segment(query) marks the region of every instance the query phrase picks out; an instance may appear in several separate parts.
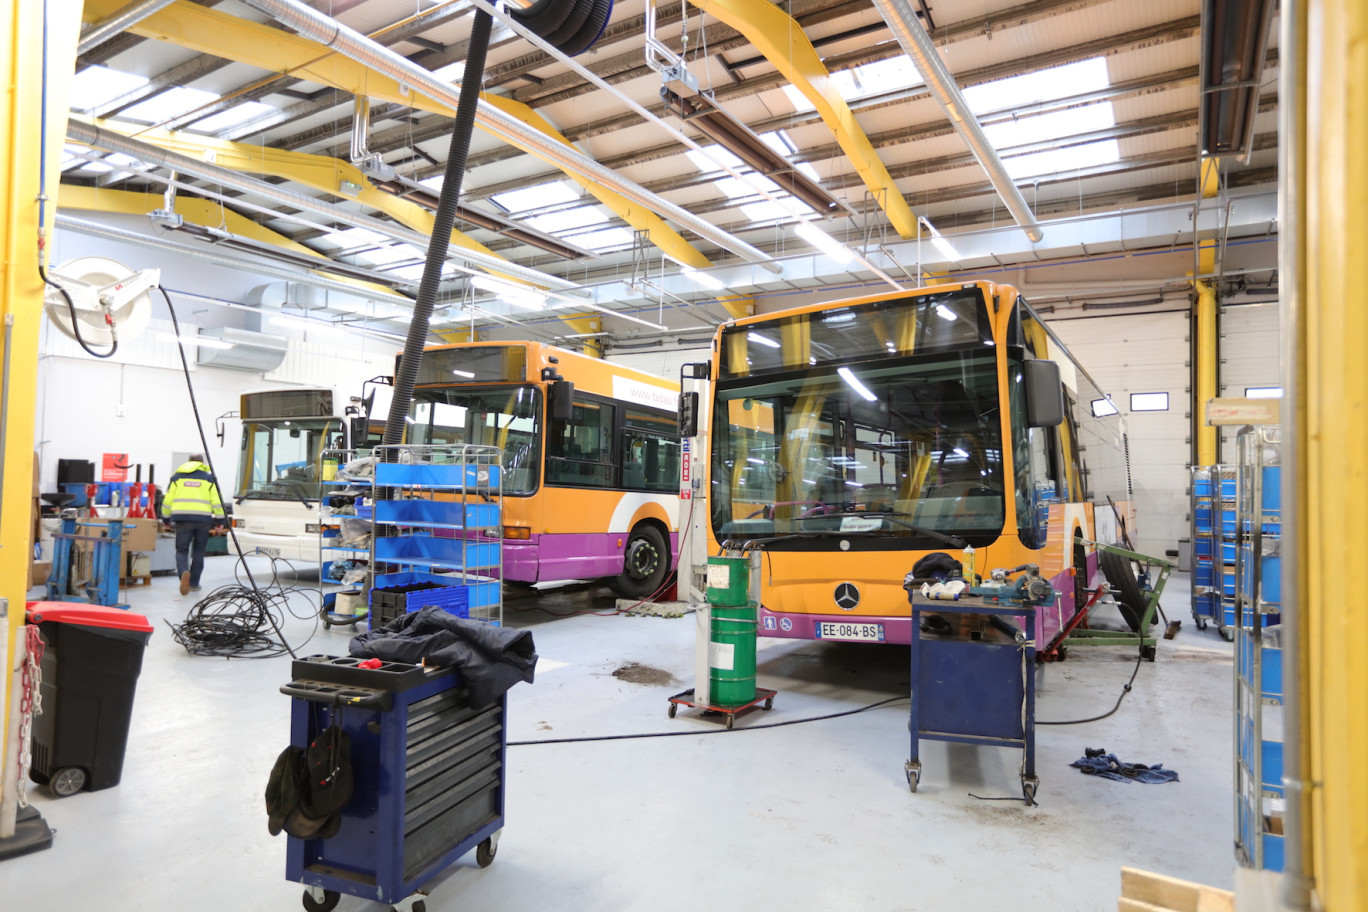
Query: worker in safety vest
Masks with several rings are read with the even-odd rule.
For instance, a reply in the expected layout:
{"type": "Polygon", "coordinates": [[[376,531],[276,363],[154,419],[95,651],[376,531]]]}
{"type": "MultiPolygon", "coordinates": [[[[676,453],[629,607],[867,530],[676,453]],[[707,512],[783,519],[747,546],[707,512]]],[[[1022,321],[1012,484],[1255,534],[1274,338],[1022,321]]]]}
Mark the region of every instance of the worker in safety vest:
{"type": "Polygon", "coordinates": [[[177,468],[165,492],[162,504],[162,516],[174,524],[176,536],[176,566],[181,596],[200,589],[200,578],[211,528],[223,523],[225,512],[215,480],[202,454],[193,454],[187,462],[177,468]]]}

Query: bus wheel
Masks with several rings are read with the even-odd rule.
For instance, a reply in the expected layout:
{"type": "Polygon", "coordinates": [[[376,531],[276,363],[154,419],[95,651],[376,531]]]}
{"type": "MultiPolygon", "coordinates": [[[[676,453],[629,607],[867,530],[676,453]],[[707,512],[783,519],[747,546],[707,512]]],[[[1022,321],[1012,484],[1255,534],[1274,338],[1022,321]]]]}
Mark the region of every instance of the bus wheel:
{"type": "Polygon", "coordinates": [[[616,593],[625,598],[643,598],[654,594],[664,583],[669,571],[669,551],[664,538],[657,528],[651,525],[641,525],[632,530],[625,549],[623,573],[609,582],[616,593]]]}

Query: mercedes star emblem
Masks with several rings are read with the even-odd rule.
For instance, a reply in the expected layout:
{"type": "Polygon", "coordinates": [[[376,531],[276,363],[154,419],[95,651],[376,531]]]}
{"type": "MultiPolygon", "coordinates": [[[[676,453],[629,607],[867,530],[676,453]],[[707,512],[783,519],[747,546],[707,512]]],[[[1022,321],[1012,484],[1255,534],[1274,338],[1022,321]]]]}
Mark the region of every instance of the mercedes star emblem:
{"type": "Polygon", "coordinates": [[[857,606],[860,600],[860,594],[858,589],[853,583],[845,582],[838,585],[834,594],[834,599],[837,605],[844,610],[851,611],[857,606]]]}

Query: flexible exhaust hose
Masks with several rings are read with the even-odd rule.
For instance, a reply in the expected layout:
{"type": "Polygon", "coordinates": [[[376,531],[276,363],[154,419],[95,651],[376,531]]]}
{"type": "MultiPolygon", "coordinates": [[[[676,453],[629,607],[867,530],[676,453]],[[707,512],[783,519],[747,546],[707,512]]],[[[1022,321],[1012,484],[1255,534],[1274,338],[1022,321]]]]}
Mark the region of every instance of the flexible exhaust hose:
{"type": "Polygon", "coordinates": [[[428,334],[442,269],[454,224],[481,87],[492,22],[491,16],[483,10],[477,10],[473,21],[445,172],[422,276],[399,367],[396,372],[393,395],[382,441],[384,445],[402,444],[408,411],[428,334]]]}

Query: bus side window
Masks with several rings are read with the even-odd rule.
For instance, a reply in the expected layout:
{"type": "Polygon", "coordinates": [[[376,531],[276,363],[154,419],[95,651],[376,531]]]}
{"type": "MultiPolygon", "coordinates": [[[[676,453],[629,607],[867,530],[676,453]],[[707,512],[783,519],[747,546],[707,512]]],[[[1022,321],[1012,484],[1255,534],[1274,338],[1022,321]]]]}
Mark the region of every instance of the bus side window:
{"type": "Polygon", "coordinates": [[[613,464],[612,435],[615,406],[576,397],[574,401],[573,418],[568,422],[552,421],[547,443],[547,481],[553,483],[610,487],[614,484],[615,468],[613,464]]]}
{"type": "Polygon", "coordinates": [[[627,407],[624,416],[624,433],[620,451],[623,471],[622,487],[629,489],[674,492],[678,484],[680,445],[673,419],[627,407]]]}

